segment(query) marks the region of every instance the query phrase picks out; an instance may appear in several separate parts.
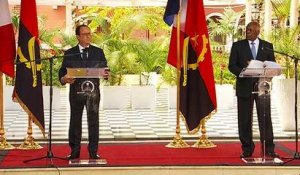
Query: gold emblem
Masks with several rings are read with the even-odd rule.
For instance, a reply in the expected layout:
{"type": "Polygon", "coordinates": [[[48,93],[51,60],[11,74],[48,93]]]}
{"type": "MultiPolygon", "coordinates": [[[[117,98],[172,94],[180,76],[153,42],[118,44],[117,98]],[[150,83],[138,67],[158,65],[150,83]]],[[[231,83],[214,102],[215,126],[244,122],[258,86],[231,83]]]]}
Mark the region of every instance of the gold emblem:
{"type": "Polygon", "coordinates": [[[32,37],[28,42],[28,47],[29,59],[25,58],[20,47],[18,47],[17,53],[19,57],[19,61],[25,64],[26,68],[31,69],[32,73],[33,81],[32,86],[35,87],[37,86],[37,71],[40,71],[41,69],[41,64],[36,64],[35,59],[35,37],[32,37]]]}
{"type": "MultiPolygon", "coordinates": [[[[203,61],[205,57],[203,56],[206,54],[207,50],[208,39],[207,39],[206,35],[203,34],[202,37],[202,49],[197,59],[197,62],[196,63],[188,64],[188,68],[194,70],[196,70],[198,67],[199,62],[201,61],[201,62],[203,61]]],[[[195,42],[195,46],[197,46],[198,42],[197,44],[196,40],[191,40],[195,42]]],[[[197,37],[198,39],[198,36],[197,37]]]]}
{"type": "Polygon", "coordinates": [[[197,41],[199,36],[199,35],[194,34],[196,35],[190,39],[192,40],[190,41],[194,42],[195,47],[197,47],[198,43],[197,41]]]}
{"type": "Polygon", "coordinates": [[[199,35],[196,35],[190,39],[190,37],[188,37],[184,39],[183,50],[183,69],[184,73],[183,78],[184,76],[183,85],[184,86],[186,86],[187,82],[187,70],[189,69],[196,70],[198,69],[198,65],[201,60],[201,62],[206,58],[204,57],[207,51],[208,40],[205,34],[203,34],[202,37],[202,49],[197,59],[197,62],[195,63],[188,64],[188,59],[187,61],[188,53],[188,46],[189,40],[193,41],[196,48],[198,46],[198,42],[197,42],[199,35]]]}

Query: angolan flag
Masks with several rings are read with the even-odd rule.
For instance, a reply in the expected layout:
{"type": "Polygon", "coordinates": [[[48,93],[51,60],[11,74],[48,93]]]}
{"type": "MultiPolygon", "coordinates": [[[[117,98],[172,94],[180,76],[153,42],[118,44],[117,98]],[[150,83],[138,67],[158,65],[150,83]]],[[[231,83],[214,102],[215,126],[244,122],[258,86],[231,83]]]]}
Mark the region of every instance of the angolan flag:
{"type": "Polygon", "coordinates": [[[35,0],[21,0],[21,8],[19,28],[19,37],[18,41],[16,73],[14,93],[13,95],[17,100],[22,107],[33,121],[41,130],[43,134],[45,134],[44,115],[44,109],[43,100],[41,71],[40,48],[39,46],[38,31],[36,4],[35,0]]]}
{"type": "Polygon", "coordinates": [[[213,70],[211,53],[203,3],[203,0],[168,0],[164,16],[165,22],[169,25],[173,24],[168,57],[168,63],[177,68],[177,42],[179,39],[180,45],[180,69],[181,73],[180,80],[180,108],[179,110],[186,123],[187,129],[189,134],[195,133],[199,130],[202,119],[210,114],[217,108],[215,86],[213,70]],[[176,24],[177,19],[180,19],[179,27],[180,37],[177,39],[177,32],[178,28],[176,24]]]}
{"type": "Polygon", "coordinates": [[[16,53],[16,51],[15,38],[9,10],[8,0],[0,0],[0,51],[0,72],[2,72],[7,75],[13,78],[15,74],[14,71],[14,61],[16,53]]]}

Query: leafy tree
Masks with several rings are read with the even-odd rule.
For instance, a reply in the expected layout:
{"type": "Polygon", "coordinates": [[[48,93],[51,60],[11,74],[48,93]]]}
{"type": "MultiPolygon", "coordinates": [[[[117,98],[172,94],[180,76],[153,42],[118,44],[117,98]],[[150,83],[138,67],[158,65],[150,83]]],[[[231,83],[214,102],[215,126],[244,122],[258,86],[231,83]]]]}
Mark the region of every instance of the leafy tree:
{"type": "Polygon", "coordinates": [[[162,73],[162,78],[164,82],[172,86],[176,85],[177,83],[177,72],[176,68],[175,68],[172,66],[167,64],[164,69],[162,73]]]}
{"type": "MultiPolygon", "coordinates": [[[[272,33],[271,39],[274,44],[274,48],[279,52],[287,54],[295,57],[298,58],[300,57],[300,42],[298,37],[300,36],[300,28],[298,25],[297,27],[292,29],[288,28],[279,28],[275,29],[272,33]]],[[[284,69],[284,73],[286,77],[286,78],[290,78],[294,77],[294,71],[293,62],[295,61],[288,57],[281,54],[276,54],[276,59],[278,63],[282,65],[284,69]]]]}
{"type": "Polygon", "coordinates": [[[237,19],[244,13],[242,12],[236,12],[231,8],[226,8],[225,7],[224,12],[220,17],[219,19],[216,19],[216,21],[209,19],[208,28],[211,39],[212,41],[213,39],[213,37],[220,35],[222,38],[223,43],[220,44],[226,45],[227,41],[226,39],[227,37],[231,37],[233,43],[235,38],[238,38],[239,34],[235,24],[236,24],[237,19]]]}
{"type": "Polygon", "coordinates": [[[289,16],[290,10],[291,0],[272,0],[271,2],[273,10],[274,13],[278,20],[278,27],[283,28],[284,28],[287,26],[285,25],[289,16]]]}
{"type": "Polygon", "coordinates": [[[138,43],[137,42],[137,47],[136,49],[138,54],[137,61],[140,67],[140,85],[142,85],[142,76],[144,76],[146,80],[145,85],[149,85],[150,76],[150,72],[152,72],[161,73],[164,68],[166,64],[166,58],[169,41],[169,39],[163,38],[161,40],[157,40],[150,42],[146,41],[142,41],[138,43]]]}
{"type": "Polygon", "coordinates": [[[156,71],[164,66],[166,61],[165,60],[167,52],[166,44],[158,42],[165,42],[159,38],[155,37],[152,39],[145,37],[141,38],[136,36],[137,31],[141,32],[143,31],[154,34],[159,32],[157,26],[163,26],[163,30],[167,33],[168,26],[162,21],[163,8],[99,8],[91,7],[84,9],[83,12],[88,15],[88,20],[92,22],[89,25],[94,33],[93,42],[103,47],[110,67],[112,76],[110,80],[110,84],[115,84],[119,85],[122,84],[123,76],[126,73],[136,73],[156,71]]]}
{"type": "MultiPolygon", "coordinates": [[[[271,0],[274,14],[279,22],[277,24],[272,31],[271,38],[271,40],[274,45],[275,50],[279,51],[279,52],[288,54],[289,55],[294,56],[299,59],[300,55],[300,43],[299,39],[300,33],[300,29],[299,25],[294,28],[289,28],[289,26],[287,26],[287,21],[289,16],[291,0],[271,0]]],[[[281,54],[276,54],[276,59],[279,64],[281,64],[284,69],[284,73],[286,77],[286,78],[290,78],[294,77],[294,71],[293,60],[290,58],[281,54]]]]}
{"type": "Polygon", "coordinates": [[[225,47],[224,47],[227,43],[227,38],[231,37],[232,43],[236,39],[240,37],[240,33],[237,31],[239,31],[236,27],[236,22],[239,17],[244,13],[242,12],[236,12],[231,8],[225,8],[224,12],[220,17],[219,19],[213,20],[209,19],[208,28],[211,41],[211,45],[214,43],[218,49],[214,51],[212,51],[212,55],[214,71],[214,75],[216,83],[222,84],[225,83],[233,84],[235,79],[233,75],[231,74],[227,68],[228,66],[228,59],[229,55],[225,49],[225,47]],[[218,43],[214,41],[214,36],[221,36],[223,41],[222,43],[218,43]]]}
{"type": "Polygon", "coordinates": [[[50,77],[51,79],[50,70],[50,59],[54,60],[53,61],[52,80],[52,85],[55,86],[60,86],[60,81],[59,83],[57,73],[60,67],[62,61],[62,57],[54,57],[57,56],[62,55],[62,53],[60,53],[60,48],[59,46],[54,44],[54,40],[58,35],[59,31],[58,29],[48,30],[45,28],[47,20],[46,17],[40,17],[38,18],[39,32],[39,38],[41,46],[40,53],[40,57],[42,65],[42,81],[43,85],[49,86],[50,84],[50,77]]]}
{"type": "Polygon", "coordinates": [[[106,57],[108,61],[108,65],[110,68],[111,76],[110,81],[110,85],[121,85],[123,80],[123,75],[127,73],[136,73],[130,71],[134,70],[134,67],[137,67],[136,62],[136,56],[137,56],[135,52],[133,52],[133,44],[132,42],[115,39],[110,39],[105,42],[105,45],[104,50],[106,54],[106,57]]]}

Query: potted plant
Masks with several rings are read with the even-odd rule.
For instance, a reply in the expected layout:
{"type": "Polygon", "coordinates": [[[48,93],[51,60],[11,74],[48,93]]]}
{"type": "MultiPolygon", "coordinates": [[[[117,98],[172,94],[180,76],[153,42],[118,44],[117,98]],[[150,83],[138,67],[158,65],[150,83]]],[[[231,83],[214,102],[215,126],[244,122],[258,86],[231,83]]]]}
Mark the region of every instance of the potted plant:
{"type": "Polygon", "coordinates": [[[232,108],[234,104],[234,100],[235,92],[233,84],[234,84],[235,80],[235,78],[233,74],[229,72],[230,71],[226,68],[228,67],[228,62],[229,54],[224,51],[224,50],[221,49],[217,51],[212,51],[212,56],[214,71],[214,75],[216,86],[217,103],[218,109],[225,109],[232,108]]]}
{"type": "Polygon", "coordinates": [[[43,93],[44,109],[50,109],[50,86],[51,88],[50,79],[52,75],[52,110],[53,109],[57,109],[61,108],[59,103],[55,103],[54,101],[60,101],[61,96],[60,95],[61,84],[60,83],[58,79],[58,75],[57,74],[61,65],[62,61],[63,51],[62,53],[61,47],[54,44],[54,38],[58,36],[60,34],[59,30],[55,29],[49,30],[45,29],[46,18],[39,18],[39,37],[41,44],[40,51],[40,55],[42,66],[42,75],[43,93]],[[51,76],[50,73],[50,60],[51,58],[53,62],[52,67],[52,74],[51,76]]]}
{"type": "Polygon", "coordinates": [[[166,63],[167,46],[166,38],[161,38],[156,40],[150,41],[144,41],[138,42],[136,46],[137,54],[138,55],[136,59],[139,69],[139,74],[140,80],[139,85],[132,86],[131,96],[132,108],[155,108],[156,96],[157,73],[160,73],[164,67],[166,63]]]}
{"type": "Polygon", "coordinates": [[[108,63],[110,69],[111,75],[105,83],[103,87],[103,108],[117,108],[122,109],[127,108],[130,103],[130,87],[124,84],[124,75],[126,74],[135,67],[135,54],[131,51],[130,47],[131,43],[127,41],[120,40],[114,39],[105,41],[105,52],[108,63]]]}
{"type": "MultiPolygon", "coordinates": [[[[167,28],[162,19],[161,16],[164,10],[163,8],[119,8],[115,9],[111,8],[98,8],[92,7],[90,8],[86,8],[82,11],[87,15],[86,19],[92,21],[89,25],[95,34],[93,38],[95,43],[102,45],[106,56],[108,60],[108,64],[111,70],[111,76],[108,80],[107,84],[110,86],[103,86],[103,107],[105,107],[106,101],[113,103],[109,94],[108,100],[106,100],[106,96],[108,96],[108,92],[106,89],[113,85],[121,86],[125,84],[126,74],[139,74],[139,79],[138,86],[149,85],[150,79],[152,72],[157,72],[157,60],[165,59],[165,56],[162,57],[158,56],[157,49],[152,50],[151,46],[154,46],[149,33],[154,34],[158,31],[157,25],[167,28]],[[145,38],[141,38],[140,36],[142,32],[148,33],[145,38]]],[[[137,102],[134,98],[138,93],[130,93],[131,100],[130,103],[133,108],[138,107],[134,104],[140,105],[144,103],[137,102]]],[[[135,88],[131,86],[129,92],[136,92],[135,88]]],[[[143,101],[153,101],[144,97],[143,101]]],[[[123,98],[119,96],[118,101],[123,98]]],[[[114,89],[112,94],[116,94],[114,89]]],[[[141,94],[148,94],[144,92],[141,94]]],[[[151,99],[156,96],[154,95],[151,99]]]]}
{"type": "MultiPolygon", "coordinates": [[[[280,119],[280,123],[283,130],[295,130],[295,87],[294,62],[291,58],[284,55],[285,54],[290,55],[299,58],[300,54],[299,49],[300,51],[299,33],[300,29],[299,25],[294,28],[290,28],[287,24],[287,19],[288,21],[291,6],[290,5],[290,1],[284,1],[280,2],[275,0],[272,4],[274,13],[276,18],[271,35],[270,37],[276,51],[284,54],[275,54],[276,62],[280,64],[283,68],[282,72],[282,76],[273,78],[272,82],[273,96],[277,97],[277,101],[274,103],[277,107],[280,119]]],[[[296,78],[298,84],[299,74],[296,78]]],[[[297,90],[299,92],[299,85],[297,90]]],[[[299,109],[297,115],[299,116],[299,109]]],[[[299,93],[297,98],[299,99],[299,93]]],[[[299,102],[297,106],[299,108],[299,102]]]]}
{"type": "Polygon", "coordinates": [[[232,43],[241,36],[240,32],[236,26],[238,19],[242,16],[243,12],[237,12],[233,10],[234,9],[230,8],[225,8],[224,13],[218,18],[208,21],[208,26],[210,37],[212,49],[212,56],[214,71],[214,76],[216,85],[217,105],[218,109],[223,109],[232,108],[234,103],[234,99],[235,93],[233,84],[235,83],[235,76],[227,70],[229,57],[227,45],[232,43]]]}
{"type": "MultiPolygon", "coordinates": [[[[273,83],[274,95],[276,95],[277,99],[276,103],[281,122],[281,126],[283,130],[295,130],[295,85],[294,64],[294,60],[291,58],[281,54],[276,54],[276,59],[278,63],[282,65],[283,71],[283,76],[279,77],[273,78],[273,83]]],[[[280,28],[275,30],[273,34],[274,47],[278,52],[285,53],[292,56],[296,58],[300,58],[300,44],[299,39],[296,38],[299,36],[300,27],[299,26],[293,29],[285,28],[280,28]]],[[[298,87],[297,91],[299,92],[300,88],[300,82],[298,81],[298,87]]],[[[300,116],[299,110],[298,109],[297,116],[300,116]]],[[[298,92],[298,99],[300,99],[300,95],[298,92]]],[[[299,108],[300,104],[298,102],[297,107],[299,108]]],[[[299,73],[298,75],[297,80],[299,80],[299,73]]],[[[297,71],[299,72],[299,67],[297,71]]]]}
{"type": "Polygon", "coordinates": [[[168,87],[168,107],[171,109],[173,109],[177,107],[176,104],[177,106],[177,71],[174,67],[167,64],[165,67],[165,68],[161,75],[162,75],[163,84],[164,82],[168,87]]]}

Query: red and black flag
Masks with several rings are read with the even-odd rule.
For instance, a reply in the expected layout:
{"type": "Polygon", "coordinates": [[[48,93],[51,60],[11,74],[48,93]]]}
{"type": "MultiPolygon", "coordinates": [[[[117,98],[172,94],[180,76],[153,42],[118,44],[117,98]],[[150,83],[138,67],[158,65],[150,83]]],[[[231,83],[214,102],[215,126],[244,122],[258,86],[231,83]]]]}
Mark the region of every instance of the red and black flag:
{"type": "Polygon", "coordinates": [[[19,35],[17,53],[17,57],[16,74],[14,92],[13,96],[27,113],[32,120],[41,130],[43,134],[45,134],[44,113],[42,86],[40,51],[38,35],[38,28],[37,17],[36,4],[35,0],[21,0],[21,7],[19,29],[19,35]]]}
{"type": "Polygon", "coordinates": [[[181,74],[180,79],[180,108],[179,110],[186,123],[187,129],[189,134],[196,133],[200,127],[200,121],[207,116],[217,108],[215,86],[211,53],[203,3],[203,0],[168,0],[164,16],[164,19],[167,24],[172,25],[173,23],[168,58],[168,63],[177,68],[177,42],[180,42],[180,70],[181,74]],[[179,25],[175,25],[177,20],[179,20],[179,25]],[[178,29],[180,33],[178,38],[177,33],[178,29]]]}

